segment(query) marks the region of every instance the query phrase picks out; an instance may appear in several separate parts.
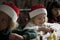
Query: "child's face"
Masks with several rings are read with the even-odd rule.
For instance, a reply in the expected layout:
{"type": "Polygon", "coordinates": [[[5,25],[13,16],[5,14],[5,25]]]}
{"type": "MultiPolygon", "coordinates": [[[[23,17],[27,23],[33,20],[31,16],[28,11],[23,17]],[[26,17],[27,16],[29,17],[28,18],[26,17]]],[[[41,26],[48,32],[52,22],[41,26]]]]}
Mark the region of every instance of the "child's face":
{"type": "Polygon", "coordinates": [[[60,8],[53,8],[52,11],[53,16],[56,17],[60,16],[60,8]]]}
{"type": "Polygon", "coordinates": [[[39,25],[39,26],[43,24],[46,20],[45,20],[47,17],[48,16],[44,13],[42,13],[40,14],[35,17],[34,18],[33,20],[35,24],[39,25]]]}
{"type": "Polygon", "coordinates": [[[11,18],[4,13],[5,12],[0,11],[0,30],[2,30],[6,29],[9,25],[9,18],[11,18]]]}

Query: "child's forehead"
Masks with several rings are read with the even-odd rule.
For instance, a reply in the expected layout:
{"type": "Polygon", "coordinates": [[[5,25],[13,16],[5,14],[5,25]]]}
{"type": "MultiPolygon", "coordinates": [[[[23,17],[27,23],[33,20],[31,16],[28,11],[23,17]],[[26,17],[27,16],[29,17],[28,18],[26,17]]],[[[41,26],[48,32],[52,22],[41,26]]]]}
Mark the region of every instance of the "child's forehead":
{"type": "Polygon", "coordinates": [[[0,10],[0,14],[8,15],[5,13],[6,12],[1,11],[0,10]]]}
{"type": "Polygon", "coordinates": [[[43,17],[47,17],[47,15],[45,14],[40,14],[36,16],[36,18],[43,17]]]}
{"type": "Polygon", "coordinates": [[[5,14],[5,15],[7,14],[2,11],[0,11],[0,14],[5,14]]]}
{"type": "Polygon", "coordinates": [[[40,14],[36,16],[43,16],[47,14],[44,13],[40,13],[40,14]]]}
{"type": "Polygon", "coordinates": [[[0,16],[10,17],[7,15],[7,14],[2,11],[0,11],[0,16]]]}

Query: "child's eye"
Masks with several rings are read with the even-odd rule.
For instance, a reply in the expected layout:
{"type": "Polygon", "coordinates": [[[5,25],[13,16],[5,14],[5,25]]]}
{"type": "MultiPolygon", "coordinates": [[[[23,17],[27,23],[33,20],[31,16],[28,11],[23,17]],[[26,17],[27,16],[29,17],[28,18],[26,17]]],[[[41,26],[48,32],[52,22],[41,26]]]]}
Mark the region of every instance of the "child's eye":
{"type": "Polygon", "coordinates": [[[39,19],[42,20],[40,19],[45,19],[45,17],[40,17],[42,18],[37,18],[39,19]]]}
{"type": "Polygon", "coordinates": [[[1,19],[0,22],[7,22],[7,20],[3,19],[1,19]]]}
{"type": "Polygon", "coordinates": [[[40,19],[42,18],[37,18],[40,19]]]}
{"type": "Polygon", "coordinates": [[[7,20],[2,19],[1,21],[3,22],[7,20]]]}

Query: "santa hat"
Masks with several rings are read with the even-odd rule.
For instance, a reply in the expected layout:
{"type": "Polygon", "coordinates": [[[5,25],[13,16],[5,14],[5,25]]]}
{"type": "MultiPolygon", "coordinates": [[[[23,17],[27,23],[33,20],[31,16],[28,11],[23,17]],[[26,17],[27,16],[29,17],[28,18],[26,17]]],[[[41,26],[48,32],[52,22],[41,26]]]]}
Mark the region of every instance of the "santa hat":
{"type": "Polygon", "coordinates": [[[10,19],[11,17],[13,21],[16,22],[19,16],[19,12],[20,12],[19,8],[16,7],[13,3],[9,3],[3,2],[2,6],[1,4],[0,7],[0,11],[1,11],[5,12],[9,17],[10,15],[10,19]]]}
{"type": "Polygon", "coordinates": [[[45,6],[42,4],[35,4],[37,5],[33,5],[31,8],[31,12],[29,13],[30,17],[31,18],[32,18],[40,14],[41,13],[45,13],[47,16],[47,12],[45,6]]]}

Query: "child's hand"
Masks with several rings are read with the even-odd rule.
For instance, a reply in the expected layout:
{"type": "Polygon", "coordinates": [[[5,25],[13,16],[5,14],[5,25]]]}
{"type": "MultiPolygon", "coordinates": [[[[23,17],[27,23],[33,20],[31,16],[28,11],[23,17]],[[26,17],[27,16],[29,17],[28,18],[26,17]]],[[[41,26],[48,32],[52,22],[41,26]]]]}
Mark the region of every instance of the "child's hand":
{"type": "Polygon", "coordinates": [[[15,33],[11,33],[9,36],[9,40],[23,40],[23,36],[19,35],[15,33]]]}
{"type": "Polygon", "coordinates": [[[40,27],[38,31],[42,31],[46,33],[49,32],[51,32],[55,29],[49,28],[42,27],[41,29],[40,27]]]}
{"type": "Polygon", "coordinates": [[[55,30],[51,28],[46,28],[43,30],[45,33],[49,32],[53,32],[55,30]]]}

